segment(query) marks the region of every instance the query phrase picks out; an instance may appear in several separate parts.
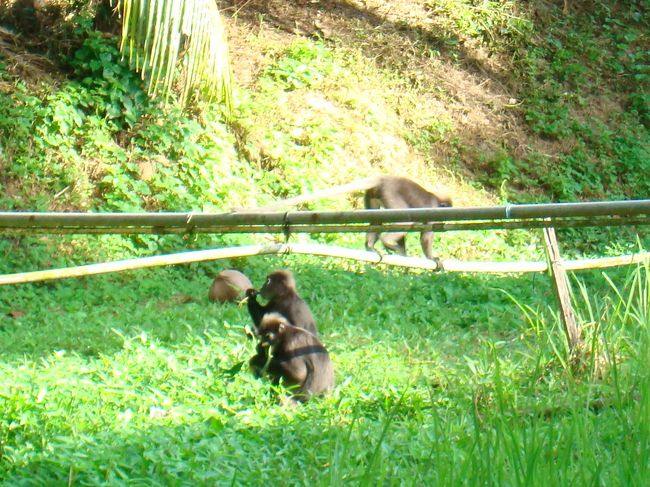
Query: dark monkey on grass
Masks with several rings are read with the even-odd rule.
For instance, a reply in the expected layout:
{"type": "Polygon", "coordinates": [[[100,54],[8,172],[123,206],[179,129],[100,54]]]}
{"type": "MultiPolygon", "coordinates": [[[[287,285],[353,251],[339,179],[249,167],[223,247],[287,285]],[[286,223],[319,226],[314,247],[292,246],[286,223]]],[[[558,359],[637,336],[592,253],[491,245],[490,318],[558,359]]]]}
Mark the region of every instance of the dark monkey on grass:
{"type": "MultiPolygon", "coordinates": [[[[306,330],[315,336],[318,336],[315,320],[307,303],[298,295],[294,276],[290,271],[283,270],[270,273],[259,292],[269,302],[265,305],[260,305],[257,301],[257,290],[249,289],[245,292],[248,298],[247,305],[257,333],[265,315],[272,313],[278,313],[286,318],[292,325],[306,330]]],[[[255,374],[259,376],[261,370],[267,362],[269,349],[258,344],[255,356],[251,359],[250,364],[255,374]]]]}
{"type": "MultiPolygon", "coordinates": [[[[377,209],[381,208],[390,209],[425,208],[448,207],[452,206],[450,198],[432,193],[413,181],[404,177],[388,176],[379,176],[374,186],[366,190],[364,200],[366,209],[377,209]]],[[[381,236],[381,241],[385,247],[406,256],[405,233],[401,232],[395,232],[381,236]]],[[[423,231],[420,238],[423,251],[427,258],[434,259],[432,251],[433,231],[423,231]]],[[[372,252],[378,238],[380,238],[380,232],[368,232],[366,239],[366,249],[372,252]]]]}
{"type": "Polygon", "coordinates": [[[303,299],[298,294],[294,277],[290,271],[282,270],[270,273],[258,294],[268,300],[267,305],[260,305],[257,301],[256,297],[258,293],[253,289],[246,290],[248,300],[247,304],[249,312],[256,328],[258,328],[262,318],[266,313],[277,312],[284,316],[294,325],[305,329],[314,334],[318,334],[313,315],[309,307],[303,299]]]}
{"type": "Polygon", "coordinates": [[[260,346],[268,350],[271,355],[265,370],[276,386],[282,380],[284,385],[291,389],[293,399],[299,401],[307,401],[311,396],[324,393],[332,389],[335,380],[333,366],[327,350],[313,333],[293,325],[281,313],[273,312],[264,315],[257,331],[260,339],[260,346]]]}

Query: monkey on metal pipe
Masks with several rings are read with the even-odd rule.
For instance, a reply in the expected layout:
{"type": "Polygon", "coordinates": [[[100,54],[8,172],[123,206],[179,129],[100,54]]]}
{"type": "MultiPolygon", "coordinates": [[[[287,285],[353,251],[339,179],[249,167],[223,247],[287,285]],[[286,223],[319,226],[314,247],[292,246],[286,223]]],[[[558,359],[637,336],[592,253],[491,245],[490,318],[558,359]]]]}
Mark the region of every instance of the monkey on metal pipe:
{"type": "MultiPolygon", "coordinates": [[[[425,208],[448,207],[452,206],[450,198],[432,193],[410,179],[394,176],[379,176],[376,185],[366,190],[364,198],[365,208],[370,209],[377,209],[381,208],[390,209],[425,208]]],[[[396,232],[381,236],[381,241],[386,248],[406,256],[405,233],[401,232],[396,232]]],[[[432,250],[432,243],[433,231],[423,231],[420,238],[422,249],[426,257],[435,260],[432,250]]],[[[380,238],[380,232],[368,232],[366,239],[366,249],[372,252],[378,238],[380,238]]]]}
{"type": "MultiPolygon", "coordinates": [[[[276,385],[282,380],[285,386],[290,387],[293,400],[304,402],[314,395],[325,393],[332,389],[335,381],[333,366],[327,351],[318,338],[312,333],[302,328],[292,325],[282,314],[275,312],[264,314],[257,332],[260,340],[259,345],[270,353],[270,357],[265,364],[261,372],[265,372],[271,376],[272,383],[276,385]]],[[[257,367],[256,356],[251,359],[251,367],[257,367]]]]}

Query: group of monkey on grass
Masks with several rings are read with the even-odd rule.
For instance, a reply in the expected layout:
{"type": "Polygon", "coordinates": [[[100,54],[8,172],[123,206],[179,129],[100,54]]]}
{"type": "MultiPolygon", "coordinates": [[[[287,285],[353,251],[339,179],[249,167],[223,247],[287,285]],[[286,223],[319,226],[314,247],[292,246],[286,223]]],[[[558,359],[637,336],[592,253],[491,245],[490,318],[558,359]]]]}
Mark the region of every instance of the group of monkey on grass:
{"type": "MultiPolygon", "coordinates": [[[[246,293],[247,307],[254,326],[254,334],[258,340],[255,354],[249,361],[250,368],[257,377],[268,376],[275,385],[282,383],[289,388],[294,401],[303,402],[313,396],[325,393],[333,388],[335,380],[334,369],[327,350],[320,340],[314,317],[308,305],[298,294],[293,274],[286,270],[274,271],[268,275],[263,286],[257,291],[246,276],[234,269],[221,272],[215,279],[210,290],[210,300],[221,302],[238,299],[241,292],[246,293]],[[257,300],[258,294],[267,300],[267,305],[261,305],[257,300]]],[[[452,205],[449,199],[430,192],[407,178],[391,176],[380,176],[372,179],[372,184],[366,187],[364,202],[367,209],[395,209],[448,207],[452,205]]],[[[377,232],[368,232],[366,239],[366,249],[372,251],[378,239],[389,250],[406,256],[405,232],[381,235],[377,232]]],[[[422,231],[421,236],[421,246],[426,257],[432,260],[432,232],[422,231]]]]}

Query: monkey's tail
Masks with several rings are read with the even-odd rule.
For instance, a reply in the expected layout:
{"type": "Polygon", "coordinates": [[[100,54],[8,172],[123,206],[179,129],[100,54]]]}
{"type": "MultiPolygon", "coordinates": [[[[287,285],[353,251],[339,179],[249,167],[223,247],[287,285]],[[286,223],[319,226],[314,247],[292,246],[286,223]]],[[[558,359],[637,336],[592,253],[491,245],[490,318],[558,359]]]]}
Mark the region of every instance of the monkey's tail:
{"type": "MultiPolygon", "coordinates": [[[[293,206],[314,200],[321,199],[342,194],[366,190],[377,186],[381,176],[373,176],[348,183],[317,191],[311,193],[307,193],[290,198],[282,200],[267,206],[250,209],[257,211],[272,211],[289,206],[293,206]]],[[[236,209],[233,211],[241,212],[248,211],[247,209],[236,209]]]]}

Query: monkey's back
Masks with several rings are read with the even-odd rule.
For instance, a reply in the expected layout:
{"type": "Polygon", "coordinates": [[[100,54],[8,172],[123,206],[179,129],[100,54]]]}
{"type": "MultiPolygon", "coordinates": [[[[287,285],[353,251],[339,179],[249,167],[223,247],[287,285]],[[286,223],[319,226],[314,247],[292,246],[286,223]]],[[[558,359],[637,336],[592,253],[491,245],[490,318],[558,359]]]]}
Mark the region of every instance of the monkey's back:
{"type": "Polygon", "coordinates": [[[291,332],[285,338],[284,342],[273,351],[273,358],[270,369],[272,374],[282,376],[288,386],[297,388],[296,399],[305,400],[311,396],[326,393],[332,389],[335,381],[333,365],[328,352],[319,339],[310,333],[303,331],[296,330],[291,332]]]}
{"type": "Polygon", "coordinates": [[[430,192],[415,182],[405,177],[391,176],[380,176],[376,186],[367,190],[364,196],[365,207],[369,209],[376,208],[398,209],[415,208],[434,208],[440,206],[451,206],[451,202],[449,198],[439,196],[430,192]]]}
{"type": "Polygon", "coordinates": [[[232,269],[228,269],[220,272],[215,278],[209,290],[208,297],[210,301],[217,301],[223,303],[229,301],[234,301],[240,298],[243,291],[252,287],[251,281],[242,273],[232,269]]]}
{"type": "Polygon", "coordinates": [[[386,208],[393,209],[420,208],[429,208],[439,206],[439,201],[436,196],[417,183],[405,177],[391,176],[381,176],[380,183],[377,187],[377,196],[386,208]]]}
{"type": "Polygon", "coordinates": [[[316,326],[314,317],[308,305],[299,295],[295,294],[291,299],[279,301],[274,304],[274,310],[278,312],[287,318],[289,322],[298,327],[308,331],[317,335],[318,333],[316,326]]]}
{"type": "Polygon", "coordinates": [[[312,383],[309,388],[309,393],[314,394],[321,394],[329,392],[332,390],[335,384],[335,377],[333,364],[327,351],[322,358],[318,374],[316,374],[312,383]]]}

